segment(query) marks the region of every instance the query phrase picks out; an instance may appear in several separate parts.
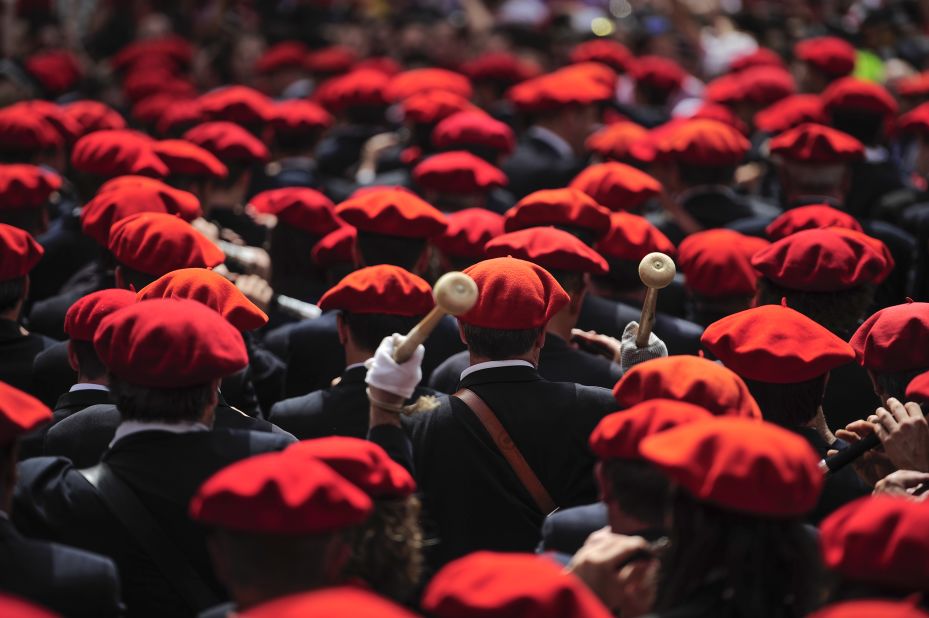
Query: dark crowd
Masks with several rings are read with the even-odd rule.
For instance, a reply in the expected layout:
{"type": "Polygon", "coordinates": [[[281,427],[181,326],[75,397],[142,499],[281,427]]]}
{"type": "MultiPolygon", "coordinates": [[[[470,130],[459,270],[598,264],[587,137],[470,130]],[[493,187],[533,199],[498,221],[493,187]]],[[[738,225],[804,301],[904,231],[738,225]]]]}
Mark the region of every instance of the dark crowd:
{"type": "Polygon", "coordinates": [[[255,618],[413,617],[450,618],[929,618],[929,302],[929,0],[1,0],[0,5],[0,617],[255,618]]]}

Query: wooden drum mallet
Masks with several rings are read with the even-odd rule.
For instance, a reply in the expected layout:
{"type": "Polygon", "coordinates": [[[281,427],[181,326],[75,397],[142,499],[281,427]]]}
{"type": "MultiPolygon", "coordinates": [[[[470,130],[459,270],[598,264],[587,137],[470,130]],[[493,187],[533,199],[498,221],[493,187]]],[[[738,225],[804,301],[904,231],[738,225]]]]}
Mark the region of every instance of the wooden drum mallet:
{"type": "Polygon", "coordinates": [[[648,289],[643,305],[638,331],[635,342],[637,347],[641,348],[647,346],[654,323],[655,318],[658,290],[667,287],[672,281],[676,273],[676,268],[672,259],[667,255],[660,252],[654,252],[645,256],[641,261],[638,268],[640,278],[648,289]]]}

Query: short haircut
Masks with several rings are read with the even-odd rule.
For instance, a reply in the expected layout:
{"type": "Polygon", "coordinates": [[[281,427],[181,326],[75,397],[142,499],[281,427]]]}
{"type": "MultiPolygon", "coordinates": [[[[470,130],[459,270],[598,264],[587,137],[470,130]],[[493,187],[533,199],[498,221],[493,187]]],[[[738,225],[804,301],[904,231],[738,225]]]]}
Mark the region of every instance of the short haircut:
{"type": "Polygon", "coordinates": [[[71,340],[70,344],[77,358],[79,374],[90,379],[98,379],[106,374],[107,369],[100,359],[95,350],[93,343],[88,341],[79,341],[71,340]]]}
{"type": "Polygon", "coordinates": [[[831,113],[831,126],[854,137],[867,146],[871,146],[880,142],[884,134],[885,120],[884,116],[880,114],[836,110],[831,113]]]}
{"type": "Polygon", "coordinates": [[[363,266],[372,266],[385,264],[398,266],[410,271],[415,268],[427,246],[426,240],[371,233],[359,230],[357,238],[357,245],[358,251],[363,261],[363,266]]]}
{"type": "Polygon", "coordinates": [[[788,161],[783,163],[781,173],[794,186],[794,191],[811,195],[828,194],[835,192],[842,188],[842,184],[846,176],[847,167],[843,164],[825,165],[816,164],[798,163],[788,161]]]}
{"type": "Polygon", "coordinates": [[[123,283],[126,288],[134,291],[138,291],[158,279],[159,277],[138,271],[129,267],[124,264],[118,263],[122,274],[123,283]]]}
{"type": "Polygon", "coordinates": [[[823,400],[826,386],[826,374],[812,379],[795,383],[770,383],[742,378],[761,409],[764,420],[789,428],[794,428],[804,426],[814,419],[823,400]]]}
{"type": "Polygon", "coordinates": [[[536,328],[508,330],[479,327],[468,324],[463,324],[464,338],[471,353],[492,360],[503,360],[524,355],[531,351],[535,342],[543,330],[542,327],[536,328]]]}
{"type": "Polygon", "coordinates": [[[318,270],[311,260],[307,247],[312,247],[319,241],[319,237],[303,230],[279,222],[270,232],[270,241],[269,254],[272,264],[270,285],[277,293],[300,298],[304,297],[310,291],[306,288],[318,277],[318,270]]]}
{"type": "Polygon", "coordinates": [[[10,280],[0,282],[0,312],[5,312],[14,308],[17,303],[21,301],[25,293],[25,277],[18,277],[10,280]]]}
{"type": "Polygon", "coordinates": [[[696,166],[682,163],[678,163],[677,167],[679,180],[689,187],[693,187],[707,185],[729,185],[733,182],[736,166],[696,166]]]}
{"type": "Polygon", "coordinates": [[[406,334],[419,320],[421,316],[416,317],[381,314],[360,314],[343,311],[342,316],[344,323],[351,333],[357,346],[366,351],[375,351],[383,339],[394,333],[406,334]]]}
{"type": "Polygon", "coordinates": [[[901,372],[885,373],[872,372],[875,380],[883,392],[889,397],[894,397],[901,401],[906,401],[906,389],[910,382],[917,376],[929,370],[929,366],[901,372]]]}
{"type": "Polygon", "coordinates": [[[604,275],[595,275],[593,278],[594,282],[601,286],[610,288],[618,292],[637,292],[642,289],[642,283],[638,273],[638,262],[624,259],[606,257],[609,267],[609,273],[604,275]]]}
{"type": "Polygon", "coordinates": [[[550,270],[549,272],[569,295],[573,296],[583,291],[587,285],[583,273],[565,271],[561,270],[550,270]]]}
{"type": "Polygon", "coordinates": [[[759,281],[756,305],[781,304],[783,298],[787,300],[787,306],[805,315],[843,339],[848,340],[858,327],[867,314],[874,298],[875,287],[869,284],[842,291],[832,292],[810,292],[790,289],[781,286],[766,277],[762,277],[759,281]]]}
{"type": "Polygon", "coordinates": [[[211,384],[171,389],[150,388],[131,384],[110,373],[109,382],[111,391],[123,420],[132,420],[173,423],[180,422],[195,422],[200,420],[206,407],[213,396],[213,389],[211,384]]]}
{"type": "Polygon", "coordinates": [[[612,498],[625,513],[655,528],[663,528],[665,514],[668,504],[670,484],[666,476],[655,466],[644,460],[629,460],[613,459],[602,462],[603,477],[608,481],[612,498]]]}
{"type": "Polygon", "coordinates": [[[687,308],[687,318],[692,321],[705,327],[723,318],[751,307],[753,298],[751,295],[732,295],[720,297],[708,297],[691,292],[687,308]]]}

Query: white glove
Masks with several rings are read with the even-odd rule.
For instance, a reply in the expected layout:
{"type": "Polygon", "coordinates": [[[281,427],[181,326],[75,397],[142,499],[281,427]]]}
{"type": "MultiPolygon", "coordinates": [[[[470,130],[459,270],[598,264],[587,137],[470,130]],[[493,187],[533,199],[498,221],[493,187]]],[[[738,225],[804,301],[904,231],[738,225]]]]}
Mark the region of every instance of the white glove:
{"type": "Polygon", "coordinates": [[[637,364],[654,359],[668,356],[668,351],[664,342],[651,332],[646,346],[641,348],[636,346],[636,338],[638,333],[639,325],[637,321],[631,321],[625,328],[621,340],[622,345],[621,358],[621,367],[624,373],[637,364]]]}
{"type": "Polygon", "coordinates": [[[373,358],[366,360],[365,365],[367,370],[366,382],[369,386],[374,387],[407,399],[411,397],[422,378],[421,366],[425,350],[424,345],[419,345],[410,359],[399,365],[393,358],[393,353],[402,336],[396,333],[391,336],[384,338],[378,347],[373,358]]]}

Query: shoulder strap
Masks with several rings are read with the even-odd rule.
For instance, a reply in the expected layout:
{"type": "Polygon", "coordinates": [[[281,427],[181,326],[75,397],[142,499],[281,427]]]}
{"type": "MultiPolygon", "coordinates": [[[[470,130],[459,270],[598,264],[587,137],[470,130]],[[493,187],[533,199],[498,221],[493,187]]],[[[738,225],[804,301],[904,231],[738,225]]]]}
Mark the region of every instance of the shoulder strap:
{"type": "Polygon", "coordinates": [[[198,610],[209,608],[221,602],[202,578],[191,565],[188,558],[182,553],[175,542],[167,536],[163,529],[129,486],[112,471],[106,464],[102,462],[91,468],[78,470],[90,484],[94,486],[109,510],[125,527],[133,538],[188,605],[198,610]]]}
{"type": "Polygon", "coordinates": [[[490,435],[497,447],[532,498],[543,515],[551,514],[558,508],[541,482],[533,471],[504,427],[497,417],[485,402],[475,393],[469,389],[462,389],[453,395],[463,402],[475,415],[490,435]]]}

